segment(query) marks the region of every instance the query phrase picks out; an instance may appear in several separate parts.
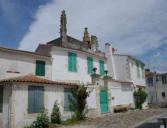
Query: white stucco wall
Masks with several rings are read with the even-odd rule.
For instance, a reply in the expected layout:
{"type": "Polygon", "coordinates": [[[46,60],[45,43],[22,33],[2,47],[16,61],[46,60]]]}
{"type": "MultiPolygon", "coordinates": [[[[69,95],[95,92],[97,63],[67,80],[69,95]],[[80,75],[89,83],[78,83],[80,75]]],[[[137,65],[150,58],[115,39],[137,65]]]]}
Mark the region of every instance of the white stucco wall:
{"type": "Polygon", "coordinates": [[[115,79],[124,80],[130,81],[129,73],[130,73],[129,67],[128,58],[127,56],[115,55],[113,55],[114,60],[113,58],[115,65],[114,63],[115,67],[114,65],[115,71],[115,79]]]}
{"type": "MultiPolygon", "coordinates": [[[[131,79],[134,84],[135,85],[139,85],[146,86],[145,74],[145,70],[144,73],[144,77],[142,76],[143,74],[142,73],[142,69],[140,68],[139,67],[140,71],[140,78],[138,78],[137,74],[137,70],[136,61],[132,59],[129,58],[129,62],[130,72],[131,76],[130,74],[131,79]]],[[[140,67],[141,67],[141,63],[138,62],[140,67]]]]}
{"type": "Polygon", "coordinates": [[[151,86],[149,85],[148,80],[147,81],[147,89],[146,87],[148,94],[148,102],[151,103],[167,103],[167,84],[162,84],[162,80],[161,76],[153,75],[151,76],[147,76],[146,79],[148,79],[150,77],[154,78],[153,79],[153,85],[151,86]],[[162,96],[163,91],[165,93],[165,97],[162,96]],[[157,78],[158,80],[158,81],[156,80],[157,78]]]}
{"type": "Polygon", "coordinates": [[[88,109],[96,109],[97,108],[96,104],[97,106],[96,99],[97,101],[96,96],[96,89],[92,87],[88,87],[88,91],[90,88],[91,91],[88,98],[87,97],[87,101],[88,109]]]}
{"type": "Polygon", "coordinates": [[[31,74],[35,75],[36,67],[36,60],[40,60],[45,61],[46,64],[45,69],[45,78],[50,79],[51,79],[51,61],[50,61],[38,56],[39,57],[34,56],[12,53],[8,52],[4,52],[0,51],[0,68],[1,66],[0,73],[0,79],[15,77],[23,75],[31,74]]]}
{"type": "MultiPolygon", "coordinates": [[[[103,60],[105,63],[105,58],[99,57],[94,55],[79,51],[76,50],[66,49],[54,47],[54,49],[52,51],[53,64],[52,67],[52,80],[56,80],[71,81],[77,81],[87,83],[91,83],[91,78],[89,73],[88,75],[87,60],[87,56],[92,57],[93,59],[93,67],[95,67],[97,68],[97,72],[95,73],[99,74],[99,60],[103,60]],[[68,52],[72,52],[77,54],[77,72],[69,72],[68,69],[68,52]]],[[[105,65],[105,70],[106,68],[106,63],[105,65]]]]}
{"type": "Polygon", "coordinates": [[[9,108],[10,110],[9,106],[10,108],[9,104],[9,100],[11,92],[11,86],[9,86],[5,85],[3,91],[3,111],[4,112],[0,113],[0,128],[8,128],[9,126],[9,121],[8,123],[9,117],[9,108]]]}
{"type": "Polygon", "coordinates": [[[112,99],[112,106],[123,105],[135,104],[134,103],[133,97],[133,93],[132,86],[131,85],[118,83],[114,82],[112,82],[111,89],[111,97],[114,97],[114,99],[112,99]]]}
{"type": "Polygon", "coordinates": [[[157,93],[158,103],[167,103],[167,84],[162,84],[162,81],[159,81],[158,83],[157,81],[156,88],[157,93]],[[162,92],[166,93],[165,94],[165,97],[162,96],[162,92]]]}
{"type": "MultiPolygon", "coordinates": [[[[14,95],[15,99],[14,104],[14,112],[15,112],[14,116],[15,128],[22,128],[29,125],[36,119],[37,115],[38,114],[28,114],[28,85],[32,85],[34,86],[39,85],[37,86],[42,86],[44,85],[36,84],[16,84],[14,87],[14,95]]],[[[72,114],[72,113],[68,111],[64,111],[64,87],[67,87],[65,86],[61,86],[63,85],[58,86],[52,85],[45,85],[44,88],[44,102],[45,108],[48,112],[49,118],[52,111],[55,101],[58,101],[59,106],[61,114],[63,119],[71,116],[72,114]]],[[[66,86],[68,87],[70,86],[66,86]]]]}

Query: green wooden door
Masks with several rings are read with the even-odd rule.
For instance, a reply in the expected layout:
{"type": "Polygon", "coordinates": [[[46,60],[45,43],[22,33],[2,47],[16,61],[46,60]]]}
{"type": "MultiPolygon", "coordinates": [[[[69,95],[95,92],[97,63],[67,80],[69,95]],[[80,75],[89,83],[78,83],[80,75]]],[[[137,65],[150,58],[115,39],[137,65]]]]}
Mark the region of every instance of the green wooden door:
{"type": "Polygon", "coordinates": [[[100,95],[100,105],[101,111],[102,113],[107,112],[108,112],[108,98],[107,91],[103,90],[101,90],[100,95]]]}

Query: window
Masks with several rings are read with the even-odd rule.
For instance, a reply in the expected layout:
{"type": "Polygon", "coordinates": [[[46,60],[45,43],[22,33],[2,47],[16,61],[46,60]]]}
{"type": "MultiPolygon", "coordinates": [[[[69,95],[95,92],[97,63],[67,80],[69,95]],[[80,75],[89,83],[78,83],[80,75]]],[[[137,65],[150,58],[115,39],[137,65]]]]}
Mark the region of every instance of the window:
{"type": "Polygon", "coordinates": [[[162,84],[166,84],[167,83],[167,79],[165,75],[163,75],[162,78],[162,84]]]}
{"type": "Polygon", "coordinates": [[[71,88],[64,88],[64,109],[65,111],[69,111],[70,109],[70,98],[69,100],[70,96],[72,96],[71,88]]]}
{"type": "Polygon", "coordinates": [[[144,65],[142,65],[141,69],[142,67],[142,78],[145,78],[144,65]]]}
{"type": "Polygon", "coordinates": [[[43,112],[44,108],[44,87],[40,86],[29,86],[28,89],[28,113],[38,113],[43,112]]]}
{"type": "Polygon", "coordinates": [[[156,79],[157,83],[158,82],[160,78],[159,77],[157,74],[156,79]]]}
{"type": "Polygon", "coordinates": [[[140,72],[139,63],[136,63],[137,71],[137,77],[140,78],[140,72]]]}
{"type": "Polygon", "coordinates": [[[162,92],[162,97],[165,98],[165,92],[162,92]]]}
{"type": "Polygon", "coordinates": [[[77,72],[77,63],[76,65],[77,61],[76,63],[77,59],[77,55],[74,53],[70,53],[69,51],[68,56],[68,71],[77,72]]]}
{"type": "Polygon", "coordinates": [[[37,60],[36,63],[36,75],[39,76],[45,76],[45,61],[41,61],[37,60]]]}
{"type": "Polygon", "coordinates": [[[148,84],[149,86],[153,86],[153,77],[148,77],[148,84]]]}
{"type": "Polygon", "coordinates": [[[3,111],[3,87],[1,85],[0,90],[0,113],[4,112],[3,111]]]}
{"type": "Polygon", "coordinates": [[[93,58],[91,57],[87,57],[87,64],[88,70],[88,74],[92,74],[93,72],[93,58]]]}
{"type": "Polygon", "coordinates": [[[103,76],[104,76],[104,61],[100,60],[99,62],[100,66],[100,75],[103,76]]]}

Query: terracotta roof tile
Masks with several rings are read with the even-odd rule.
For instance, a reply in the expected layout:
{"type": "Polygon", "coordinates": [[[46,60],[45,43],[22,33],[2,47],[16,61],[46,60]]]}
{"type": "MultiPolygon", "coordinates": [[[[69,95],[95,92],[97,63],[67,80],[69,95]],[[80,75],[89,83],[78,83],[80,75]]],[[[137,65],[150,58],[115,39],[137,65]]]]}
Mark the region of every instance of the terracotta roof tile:
{"type": "Polygon", "coordinates": [[[136,85],[137,88],[146,88],[146,86],[142,85],[136,85]]]}
{"type": "Polygon", "coordinates": [[[10,52],[15,53],[27,55],[36,56],[40,56],[50,58],[50,56],[48,55],[42,55],[36,52],[25,51],[21,50],[14,49],[3,47],[0,46],[0,51],[10,52]]]}
{"type": "Polygon", "coordinates": [[[127,83],[131,84],[133,82],[122,80],[117,80],[119,79],[115,80],[117,79],[111,79],[115,82],[123,83],[127,83]]]}
{"type": "Polygon", "coordinates": [[[147,76],[151,76],[156,75],[156,72],[153,72],[145,71],[145,75],[147,76]]]}
{"type": "Polygon", "coordinates": [[[43,78],[38,77],[33,75],[25,75],[27,76],[23,76],[12,78],[4,79],[0,80],[0,83],[3,83],[10,82],[8,83],[13,82],[26,82],[37,83],[48,84],[63,85],[74,86],[78,86],[78,84],[77,83],[63,82],[54,81],[43,78]]]}

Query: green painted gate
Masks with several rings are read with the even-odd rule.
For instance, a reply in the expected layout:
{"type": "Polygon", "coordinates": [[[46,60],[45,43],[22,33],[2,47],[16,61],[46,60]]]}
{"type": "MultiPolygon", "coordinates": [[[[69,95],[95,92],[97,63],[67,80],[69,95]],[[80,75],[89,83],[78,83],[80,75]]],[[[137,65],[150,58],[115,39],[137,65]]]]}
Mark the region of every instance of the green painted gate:
{"type": "Polygon", "coordinates": [[[101,90],[100,93],[100,105],[101,111],[102,113],[107,112],[108,112],[108,98],[107,91],[105,90],[101,90]]]}

